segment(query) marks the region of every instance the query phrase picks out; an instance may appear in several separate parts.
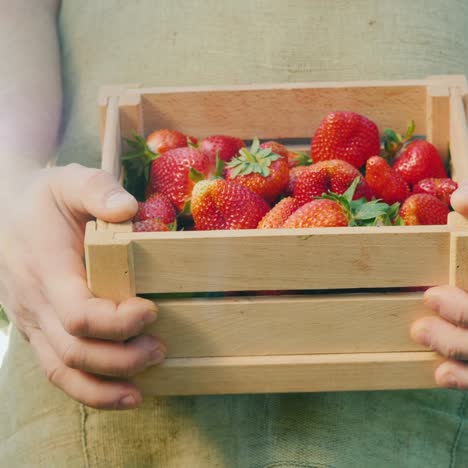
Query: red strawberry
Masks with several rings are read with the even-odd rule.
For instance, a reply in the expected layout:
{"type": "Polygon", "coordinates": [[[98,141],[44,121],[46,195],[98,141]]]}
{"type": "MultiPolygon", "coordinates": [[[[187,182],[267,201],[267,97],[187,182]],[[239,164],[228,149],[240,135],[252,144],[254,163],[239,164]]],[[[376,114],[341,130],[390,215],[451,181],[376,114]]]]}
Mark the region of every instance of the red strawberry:
{"type": "Polygon", "coordinates": [[[166,231],[170,231],[169,227],[163,222],[159,219],[146,219],[142,221],[138,221],[133,224],[133,232],[151,232],[166,231]]]}
{"type": "Polygon", "coordinates": [[[453,192],[458,188],[458,184],[450,178],[427,178],[429,179],[424,179],[415,184],[413,188],[413,193],[426,193],[434,196],[445,203],[450,206],[450,198],[453,192]]]}
{"type": "Polygon", "coordinates": [[[307,166],[313,163],[311,159],[310,156],[305,153],[299,152],[288,151],[287,156],[288,161],[288,165],[290,169],[297,167],[307,166]]]}
{"type": "Polygon", "coordinates": [[[287,228],[329,227],[342,226],[348,226],[348,219],[343,210],[341,205],[335,201],[324,199],[318,199],[307,203],[295,211],[285,222],[282,227],[287,228]]]}
{"type": "Polygon", "coordinates": [[[201,150],[208,155],[213,164],[215,164],[217,154],[222,161],[229,162],[238,153],[241,148],[245,147],[244,141],[236,137],[221,135],[215,135],[205,138],[201,143],[201,150]]]}
{"type": "Polygon", "coordinates": [[[169,150],[182,147],[186,147],[188,144],[188,137],[182,133],[175,130],[164,129],[160,129],[153,132],[147,137],[146,142],[148,149],[154,153],[163,153],[169,150]]]}
{"type": "Polygon", "coordinates": [[[299,176],[309,168],[309,166],[295,166],[297,167],[290,168],[289,175],[289,180],[287,188],[285,190],[285,194],[287,195],[291,195],[293,194],[295,185],[297,180],[299,176]]]}
{"type": "Polygon", "coordinates": [[[200,176],[209,177],[214,170],[207,155],[195,148],[191,147],[172,149],[164,153],[152,162],[151,169],[150,181],[153,192],[161,192],[167,196],[178,211],[183,211],[185,205],[190,199],[193,187],[195,183],[190,176],[191,168],[200,174],[200,176]]]}
{"type": "Polygon", "coordinates": [[[346,161],[358,169],[363,166],[368,158],[380,154],[380,145],[379,132],[375,123],[363,116],[352,112],[334,112],[329,114],[322,120],[313,137],[311,147],[311,157],[314,162],[336,159],[341,159],[346,161]]]}
{"type": "Polygon", "coordinates": [[[406,225],[441,225],[446,224],[449,211],[447,204],[432,195],[418,193],[408,197],[401,207],[400,211],[400,215],[406,225]]]}
{"type": "Polygon", "coordinates": [[[275,205],[264,217],[260,222],[258,226],[259,229],[267,229],[280,228],[292,213],[298,209],[300,205],[297,200],[291,197],[287,197],[282,200],[275,205]]]}
{"type": "Polygon", "coordinates": [[[408,185],[399,174],[395,172],[385,159],[379,156],[373,156],[367,160],[366,167],[366,173],[365,178],[375,197],[381,199],[388,204],[392,204],[396,202],[402,202],[409,196],[410,192],[408,185]]]}
{"type": "Polygon", "coordinates": [[[193,189],[191,205],[193,218],[197,230],[253,229],[257,227],[259,222],[269,210],[269,206],[262,198],[245,187],[232,182],[221,179],[216,179],[212,180],[204,180],[197,183],[193,189]]]}
{"type": "Polygon", "coordinates": [[[360,177],[356,177],[347,189],[343,194],[339,194],[332,192],[325,194],[320,199],[315,199],[303,205],[292,214],[282,226],[286,228],[310,227],[351,226],[367,226],[401,224],[398,215],[399,203],[391,206],[378,200],[373,200],[368,202],[363,198],[358,200],[354,200],[355,193],[360,183],[360,177]]]}
{"type": "Polygon", "coordinates": [[[293,195],[302,204],[312,201],[316,197],[320,196],[324,193],[331,191],[338,194],[343,194],[349,187],[355,178],[359,178],[359,183],[354,195],[354,199],[358,199],[364,197],[369,200],[372,198],[372,194],[365,179],[355,167],[343,160],[331,160],[316,163],[306,168],[298,177],[295,184],[293,195]]]}
{"type": "Polygon", "coordinates": [[[270,149],[274,152],[272,153],[278,154],[284,157],[284,158],[288,158],[289,151],[288,150],[285,146],[275,141],[269,141],[262,143],[260,146],[261,149],[270,149]]]}
{"type": "Polygon", "coordinates": [[[172,204],[167,196],[161,193],[153,193],[148,199],[143,202],[139,202],[139,206],[138,211],[134,217],[134,221],[143,221],[147,219],[153,219],[157,218],[166,224],[174,223],[176,216],[176,212],[172,204]]]}
{"type": "Polygon", "coordinates": [[[406,147],[401,155],[396,161],[394,165],[394,169],[411,187],[424,178],[446,178],[448,177],[442,162],[440,155],[434,145],[424,140],[415,140],[406,147]]]}
{"type": "MultiPolygon", "coordinates": [[[[287,186],[289,179],[289,170],[286,157],[274,152],[270,147],[260,148],[258,139],[254,139],[250,151],[246,148],[240,149],[240,155],[232,160],[226,165],[225,174],[226,179],[246,187],[261,196],[267,201],[271,203],[275,201],[287,186]]],[[[270,144],[274,147],[273,142],[263,144],[266,145],[270,144]]]]}

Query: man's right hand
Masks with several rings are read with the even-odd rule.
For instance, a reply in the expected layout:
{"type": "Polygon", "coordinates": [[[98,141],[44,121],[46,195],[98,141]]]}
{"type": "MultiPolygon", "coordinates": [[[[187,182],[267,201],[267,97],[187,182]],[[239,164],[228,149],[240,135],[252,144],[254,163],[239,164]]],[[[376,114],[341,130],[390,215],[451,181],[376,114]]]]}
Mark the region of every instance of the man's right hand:
{"type": "Polygon", "coordinates": [[[4,304],[9,318],[31,344],[48,379],[76,400],[94,408],[127,409],[137,407],[142,398],[139,390],[125,379],[163,360],[166,350],[163,344],[155,337],[142,334],[142,329],[157,318],[154,302],[136,297],[117,304],[109,300],[94,297],[88,289],[83,261],[83,246],[85,223],[94,217],[110,222],[121,222],[131,219],[137,210],[137,201],[124,190],[112,176],[103,171],[73,164],[65,167],[38,170],[31,183],[13,203],[0,233],[0,301],[4,304]],[[100,376],[112,376],[112,380],[100,376]]]}

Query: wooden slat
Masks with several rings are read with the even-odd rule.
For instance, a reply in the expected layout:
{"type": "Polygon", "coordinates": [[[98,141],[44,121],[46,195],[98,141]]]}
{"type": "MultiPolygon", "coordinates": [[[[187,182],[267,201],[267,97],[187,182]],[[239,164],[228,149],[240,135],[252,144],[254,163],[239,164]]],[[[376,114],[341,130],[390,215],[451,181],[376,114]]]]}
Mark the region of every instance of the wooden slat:
{"type": "Polygon", "coordinates": [[[129,298],[135,296],[134,268],[133,263],[133,252],[130,241],[116,241],[111,230],[97,230],[97,223],[93,221],[87,223],[85,237],[85,255],[88,284],[89,289],[95,296],[109,299],[120,302],[129,298]]]}
{"type": "Polygon", "coordinates": [[[136,291],[140,293],[215,291],[325,289],[427,286],[446,283],[448,279],[450,237],[447,226],[412,227],[295,229],[229,231],[114,234],[116,239],[132,240],[134,245],[136,291]]]}
{"type": "Polygon", "coordinates": [[[246,393],[306,392],[429,388],[436,387],[434,380],[434,369],[442,360],[433,352],[410,352],[408,353],[378,353],[318,355],[262,356],[168,359],[161,365],[146,371],[132,379],[147,395],[235,394],[246,393]]]}
{"type": "Polygon", "coordinates": [[[109,98],[106,114],[103,143],[102,148],[102,157],[101,168],[114,176],[118,179],[120,174],[120,161],[121,141],[120,128],[119,105],[119,98],[114,96],[109,98]]]}
{"type": "MultiPolygon", "coordinates": [[[[427,91],[427,130],[426,134],[427,140],[435,145],[445,162],[447,159],[448,154],[449,136],[450,129],[449,127],[450,117],[449,100],[449,86],[428,86],[427,91]]],[[[416,133],[419,133],[418,124],[416,128],[416,133]]]]}
{"type": "Polygon", "coordinates": [[[388,127],[403,132],[410,119],[416,119],[418,133],[426,134],[426,87],[423,80],[415,82],[390,82],[326,83],[294,84],[265,86],[223,87],[184,89],[145,89],[128,91],[142,95],[144,121],[146,133],[158,128],[174,128],[185,133],[200,137],[217,133],[231,134],[247,139],[257,136],[261,138],[291,138],[312,136],[319,123],[327,113],[334,111],[352,111],[365,115],[377,123],[380,129],[388,127]]]}
{"type": "Polygon", "coordinates": [[[413,351],[426,349],[411,340],[409,332],[412,321],[433,313],[423,305],[422,293],[371,294],[277,297],[247,297],[216,299],[161,300],[157,302],[159,308],[158,321],[147,329],[148,333],[160,336],[168,348],[168,357],[245,356],[332,353],[413,351]]]}
{"type": "Polygon", "coordinates": [[[467,118],[465,112],[463,96],[462,91],[458,88],[451,88],[450,105],[450,148],[453,168],[452,177],[458,182],[468,179],[468,133],[467,118]]]}

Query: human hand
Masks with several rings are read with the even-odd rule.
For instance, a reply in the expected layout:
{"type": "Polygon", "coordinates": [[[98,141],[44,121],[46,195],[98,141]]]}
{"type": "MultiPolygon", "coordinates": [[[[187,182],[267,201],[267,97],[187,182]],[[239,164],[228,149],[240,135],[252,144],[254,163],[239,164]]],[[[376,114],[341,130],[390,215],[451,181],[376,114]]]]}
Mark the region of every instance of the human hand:
{"type": "MultiPolygon", "coordinates": [[[[447,358],[443,363],[438,366],[435,372],[435,378],[438,385],[442,387],[468,389],[468,361],[468,345],[468,293],[458,288],[451,286],[441,286],[428,289],[424,295],[425,304],[437,313],[437,315],[420,319],[411,326],[411,337],[420,344],[427,346],[447,358]]],[[[452,194],[451,203],[454,209],[463,216],[468,217],[468,184],[461,184],[459,188],[452,194]]]]}
{"type": "Polygon", "coordinates": [[[137,209],[137,201],[125,191],[112,176],[103,171],[73,164],[65,167],[38,170],[31,182],[15,200],[0,231],[0,300],[4,305],[10,319],[32,346],[50,382],[78,401],[95,408],[124,409],[136,407],[141,401],[141,392],[125,379],[149,366],[162,361],[166,351],[165,346],[154,337],[142,334],[142,328],[156,319],[156,307],[152,301],[134,297],[118,304],[106,299],[95,298],[88,289],[83,261],[85,223],[94,217],[110,222],[120,222],[132,218],[137,209]]]}

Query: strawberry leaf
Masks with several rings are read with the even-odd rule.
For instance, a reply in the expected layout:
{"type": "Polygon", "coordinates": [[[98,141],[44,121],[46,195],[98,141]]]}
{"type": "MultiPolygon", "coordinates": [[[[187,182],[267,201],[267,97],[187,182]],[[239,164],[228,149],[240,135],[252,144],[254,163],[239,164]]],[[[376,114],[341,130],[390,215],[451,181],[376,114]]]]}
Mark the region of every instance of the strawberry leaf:
{"type": "Polygon", "coordinates": [[[216,163],[214,177],[217,178],[223,178],[225,163],[219,156],[220,152],[219,148],[217,151],[216,158],[216,163]]]}
{"type": "Polygon", "coordinates": [[[358,221],[361,220],[371,220],[384,215],[388,212],[389,206],[388,204],[380,202],[379,200],[374,200],[367,203],[362,206],[354,215],[354,219],[358,221]]]}
{"type": "Polygon", "coordinates": [[[356,177],[348,188],[344,193],[343,196],[349,203],[351,202],[353,198],[357,187],[360,181],[360,177],[356,177]]]}
{"type": "Polygon", "coordinates": [[[191,201],[189,200],[185,202],[183,209],[179,215],[180,216],[187,216],[191,215],[191,201]]]}
{"type": "Polygon", "coordinates": [[[189,171],[189,178],[195,183],[205,179],[205,178],[204,174],[201,173],[192,167],[191,167],[189,171]]]}
{"type": "Polygon", "coordinates": [[[250,150],[251,153],[256,153],[259,151],[260,147],[260,142],[258,138],[256,137],[254,137],[250,150]]]}

